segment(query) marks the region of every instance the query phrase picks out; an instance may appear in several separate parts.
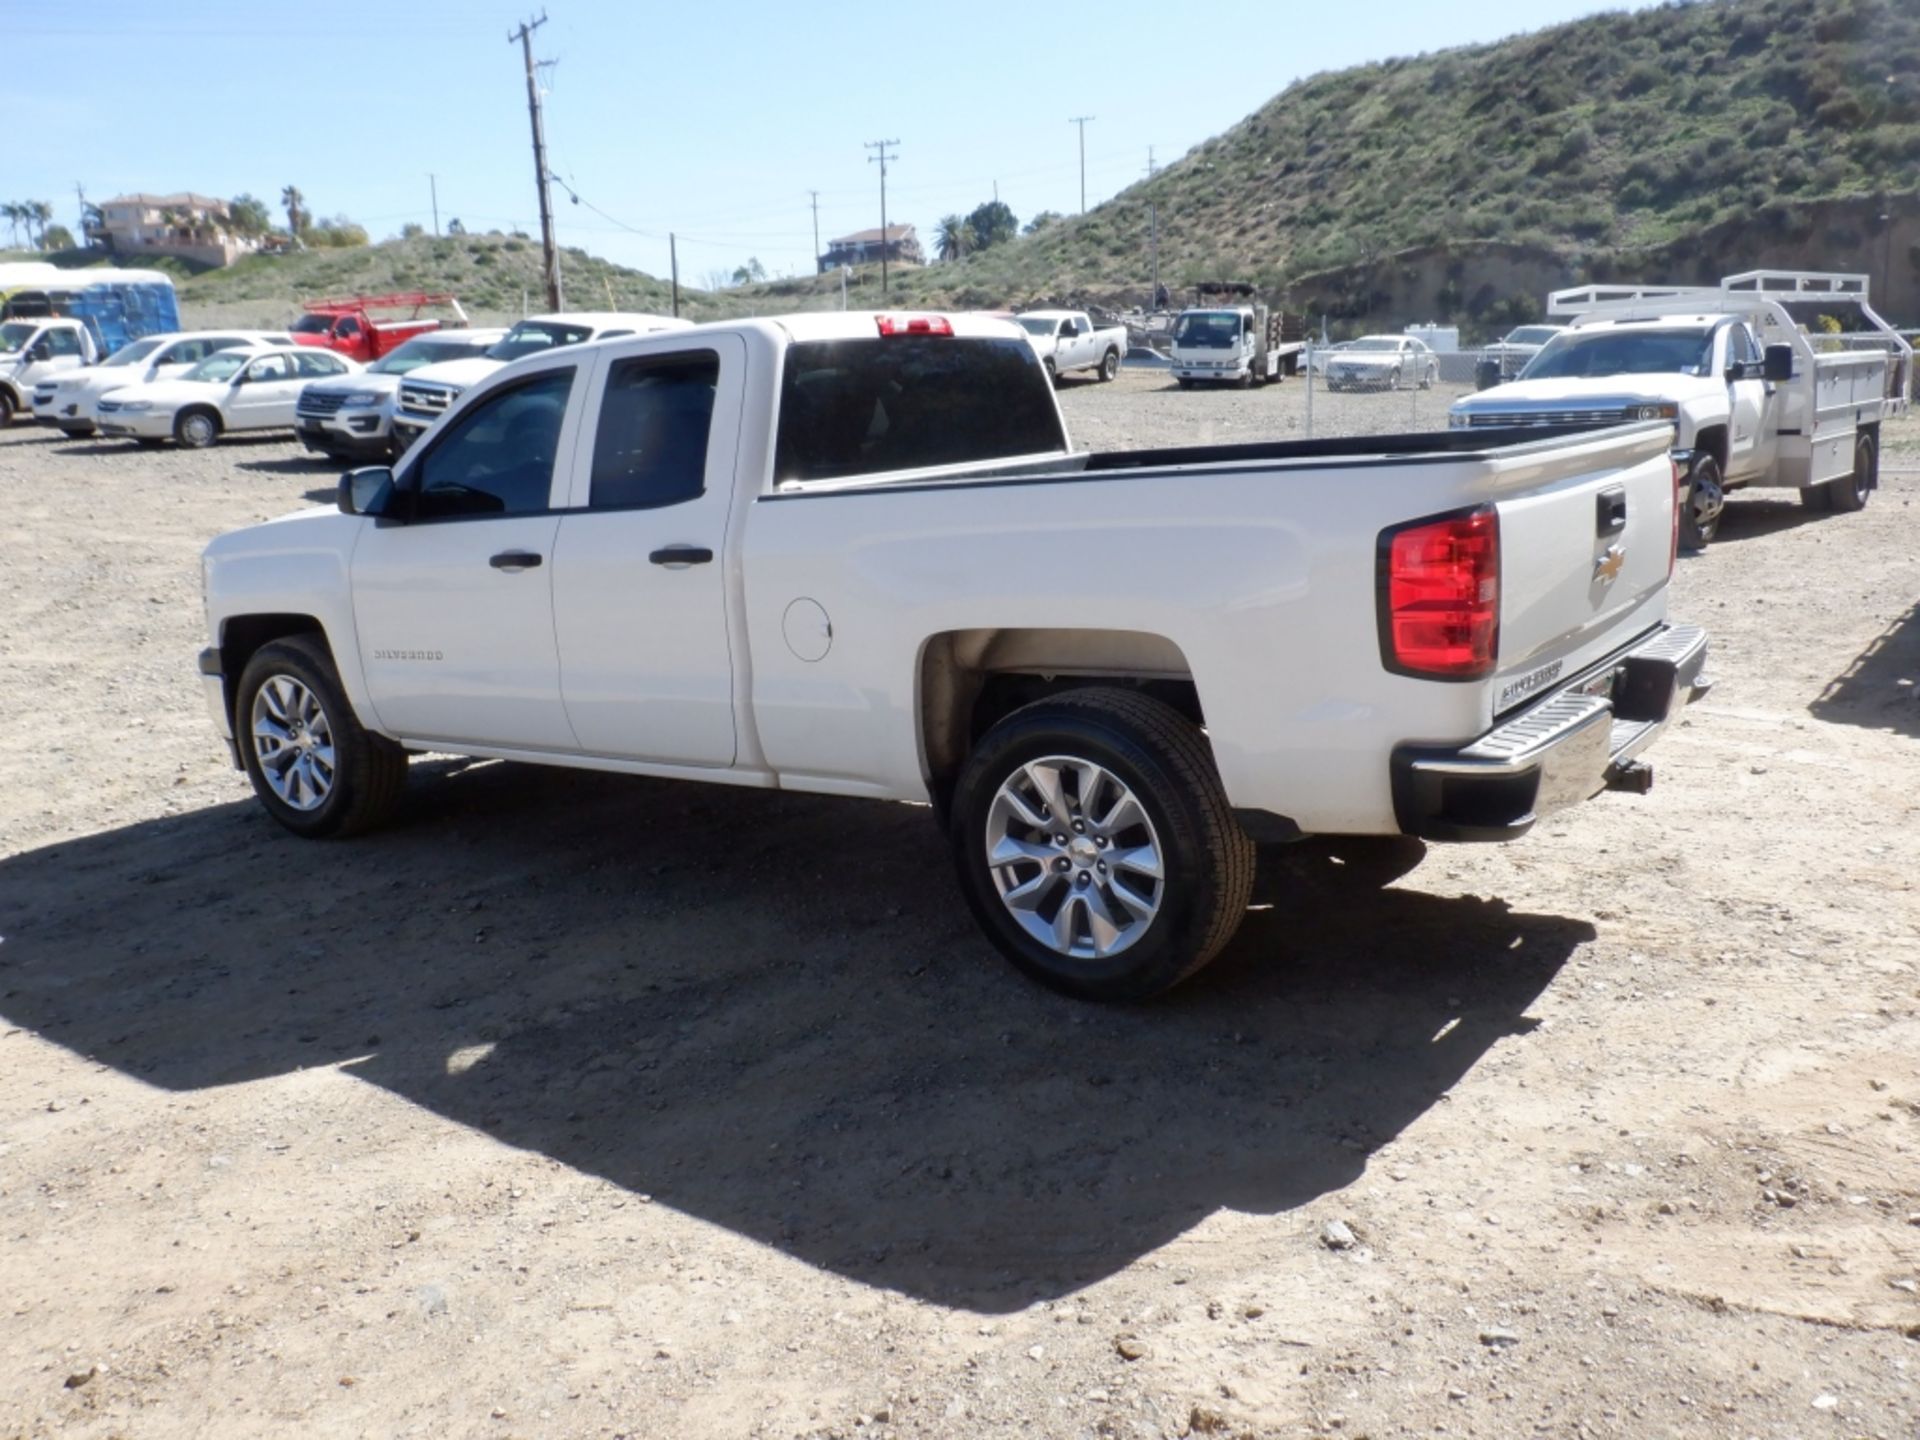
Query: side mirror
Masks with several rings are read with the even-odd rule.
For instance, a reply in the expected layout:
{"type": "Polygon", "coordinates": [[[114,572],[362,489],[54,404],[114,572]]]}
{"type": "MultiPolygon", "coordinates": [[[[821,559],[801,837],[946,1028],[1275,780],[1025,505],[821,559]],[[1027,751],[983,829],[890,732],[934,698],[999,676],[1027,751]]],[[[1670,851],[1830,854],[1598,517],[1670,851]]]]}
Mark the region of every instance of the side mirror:
{"type": "Polygon", "coordinates": [[[362,467],[343,474],[338,482],[337,507],[342,514],[378,517],[384,514],[393,491],[393,473],[388,467],[362,467]]]}
{"type": "Polygon", "coordinates": [[[1763,378],[1770,382],[1784,382],[1792,379],[1794,364],[1793,346],[1786,344],[1768,345],[1764,350],[1763,378]]]}
{"type": "Polygon", "coordinates": [[[27,358],[30,363],[44,362],[52,357],[51,347],[43,341],[31,347],[28,352],[27,358]]]}

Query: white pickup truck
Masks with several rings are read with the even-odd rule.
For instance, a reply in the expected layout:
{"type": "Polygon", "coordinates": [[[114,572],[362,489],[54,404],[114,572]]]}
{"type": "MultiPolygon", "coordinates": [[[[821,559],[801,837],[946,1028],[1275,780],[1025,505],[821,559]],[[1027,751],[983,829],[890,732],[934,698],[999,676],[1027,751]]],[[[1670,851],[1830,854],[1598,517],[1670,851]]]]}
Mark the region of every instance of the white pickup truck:
{"type": "Polygon", "coordinates": [[[1517,380],[1458,401],[1449,414],[1453,427],[1594,424],[1659,418],[1676,427],[1676,454],[1689,472],[1681,538],[1688,549],[1704,548],[1718,530],[1727,491],[1747,486],[1796,488],[1809,509],[1860,511],[1877,485],[1880,424],[1904,412],[1912,373],[1912,348],[1870,308],[1866,275],[1758,270],[1729,277],[1717,288],[1591,286],[1552,294],[1548,312],[1571,319],[1522,370],[1517,380]],[[1855,312],[1867,328],[1841,341],[1804,332],[1788,307],[1855,312]]]}
{"type": "Polygon", "coordinates": [[[931,805],[947,824],[963,892],[989,938],[1028,974],[1081,996],[1136,999],[1166,989],[1217,953],[1245,914],[1257,845],[1320,833],[1502,841],[1605,788],[1644,790],[1652,774],[1638,755],[1704,685],[1705,633],[1666,619],[1677,507],[1669,428],[1659,423],[1582,432],[1456,432],[1115,453],[1073,452],[1044,370],[1018,328],[992,317],[850,313],[759,318],[547,351],[480,380],[398,465],[344,475],[335,506],[228,533],[205,550],[203,580],[211,643],[199,661],[212,718],[273,818],[302,836],[349,835],[395,809],[413,752],[429,751],[931,805]]]}
{"type": "Polygon", "coordinates": [[[95,339],[83,323],[75,319],[49,318],[0,321],[0,428],[11,422],[15,415],[30,412],[36,386],[55,377],[83,369],[99,359],[95,339]]]}
{"type": "Polygon", "coordinates": [[[1075,371],[1094,370],[1102,381],[1113,381],[1128,350],[1126,326],[1096,327],[1085,311],[1037,310],[1022,313],[1015,317],[1051,378],[1056,378],[1075,371]]]}

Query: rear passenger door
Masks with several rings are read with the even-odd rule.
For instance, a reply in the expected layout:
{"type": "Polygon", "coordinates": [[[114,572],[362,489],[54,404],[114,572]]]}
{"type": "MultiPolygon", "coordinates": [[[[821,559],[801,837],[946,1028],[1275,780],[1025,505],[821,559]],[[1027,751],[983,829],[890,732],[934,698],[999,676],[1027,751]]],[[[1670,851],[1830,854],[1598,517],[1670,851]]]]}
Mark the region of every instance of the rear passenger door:
{"type": "Polygon", "coordinates": [[[726,561],[746,353],[737,336],[714,336],[693,345],[651,345],[601,358],[574,464],[574,489],[556,538],[553,599],[564,708],[582,750],[596,755],[700,767],[730,767],[736,754],[726,561]]]}

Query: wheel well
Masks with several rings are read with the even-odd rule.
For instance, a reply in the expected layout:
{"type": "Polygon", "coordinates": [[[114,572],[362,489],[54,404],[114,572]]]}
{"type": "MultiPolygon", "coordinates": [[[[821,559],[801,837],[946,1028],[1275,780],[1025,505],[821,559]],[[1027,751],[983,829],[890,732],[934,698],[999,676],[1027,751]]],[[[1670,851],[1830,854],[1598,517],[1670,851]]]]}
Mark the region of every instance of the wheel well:
{"type": "Polygon", "coordinates": [[[1727,431],[1723,426],[1704,427],[1695,437],[1695,450],[1705,450],[1712,455],[1720,467],[1723,479],[1726,471],[1728,450],[1727,431]]]}
{"type": "Polygon", "coordinates": [[[295,635],[312,635],[331,653],[323,627],[313,615],[270,613],[230,617],[223,625],[220,646],[221,664],[228,707],[232,708],[240,676],[255,653],[269,643],[295,635]]]}
{"type": "Polygon", "coordinates": [[[1183,652],[1169,639],[1143,632],[1107,630],[983,628],[934,635],[923,650],[918,688],[922,760],[934,804],[945,809],[955,778],[975,744],[998,720],[1029,703],[1077,688],[1115,686],[1136,689],[1163,701],[1197,724],[1205,724],[1197,689],[1183,652]]]}
{"type": "Polygon", "coordinates": [[[224,421],[218,409],[212,405],[201,403],[195,403],[183,407],[176,416],[176,427],[186,416],[197,413],[204,413],[210,417],[218,430],[224,430],[224,421]]]}

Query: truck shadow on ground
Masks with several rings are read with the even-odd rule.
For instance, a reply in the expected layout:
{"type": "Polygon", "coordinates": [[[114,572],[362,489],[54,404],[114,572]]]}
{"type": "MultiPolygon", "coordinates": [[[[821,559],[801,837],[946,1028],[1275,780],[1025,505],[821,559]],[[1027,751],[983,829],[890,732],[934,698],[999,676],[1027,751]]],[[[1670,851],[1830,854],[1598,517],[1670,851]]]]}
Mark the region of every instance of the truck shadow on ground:
{"type": "Polygon", "coordinates": [[[1920,737],[1920,603],[1908,609],[1868,645],[1840,676],[1836,677],[1809,706],[1810,714],[1824,721],[1887,730],[1910,737],[1920,737]]]}
{"type": "Polygon", "coordinates": [[[1742,493],[1728,499],[1712,544],[1717,545],[1759,539],[1827,519],[1827,512],[1808,510],[1792,491],[1788,499],[1761,498],[1742,493]]]}
{"type": "Polygon", "coordinates": [[[1302,904],[1254,912],[1232,949],[1193,983],[1153,1006],[1107,1009],[1035,989],[999,960],[973,930],[927,812],[907,807],[485,764],[422,762],[401,824],[353,845],[314,845],[283,835],[249,801],[138,824],[0,861],[0,1015],[73,1051],[176,1093],[334,1064],[421,1106],[847,1277],[950,1305],[1000,1313],[1086,1286],[1163,1245],[1221,1207],[1277,1217],[1355,1179],[1378,1147],[1421,1117],[1501,1039],[1530,1031],[1527,1009],[1592,929],[1581,921],[1411,890],[1312,891],[1302,904]]]}

